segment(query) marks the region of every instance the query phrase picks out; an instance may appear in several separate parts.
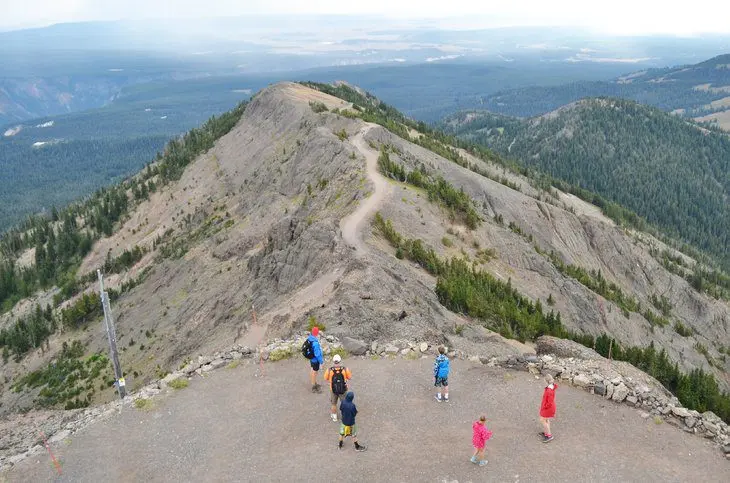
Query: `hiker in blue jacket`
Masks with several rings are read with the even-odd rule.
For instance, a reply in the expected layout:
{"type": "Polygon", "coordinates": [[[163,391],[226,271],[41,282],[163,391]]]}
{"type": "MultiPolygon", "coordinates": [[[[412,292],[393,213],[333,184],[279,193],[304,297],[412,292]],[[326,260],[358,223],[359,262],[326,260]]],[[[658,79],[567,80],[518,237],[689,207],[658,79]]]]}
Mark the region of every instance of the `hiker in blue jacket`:
{"type": "Polygon", "coordinates": [[[303,350],[305,357],[309,359],[311,369],[310,378],[312,386],[312,392],[317,393],[321,392],[321,387],[317,382],[317,374],[320,368],[320,366],[324,361],[322,352],[318,336],[319,336],[319,329],[315,325],[312,330],[305,343],[305,346],[310,346],[303,350]]]}
{"type": "Polygon", "coordinates": [[[435,382],[434,384],[437,390],[436,400],[440,402],[443,401],[448,402],[449,400],[448,378],[450,370],[449,361],[448,357],[446,355],[446,348],[442,346],[438,348],[439,354],[434,361],[434,374],[435,382]],[[442,399],[441,389],[443,386],[444,398],[442,399]]]}

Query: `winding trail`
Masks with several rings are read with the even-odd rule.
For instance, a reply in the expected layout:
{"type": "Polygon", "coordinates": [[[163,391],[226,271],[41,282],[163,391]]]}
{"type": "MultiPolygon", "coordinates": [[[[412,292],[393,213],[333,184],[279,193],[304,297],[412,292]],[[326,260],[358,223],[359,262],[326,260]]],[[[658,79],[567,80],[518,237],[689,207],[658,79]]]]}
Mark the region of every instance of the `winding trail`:
{"type": "Polygon", "coordinates": [[[352,143],[365,158],[366,162],[366,170],[368,177],[374,185],[375,191],[362,202],[354,212],[341,220],[340,226],[343,239],[347,244],[355,249],[358,256],[362,256],[366,250],[364,239],[360,235],[363,222],[376,211],[386,197],[391,191],[391,186],[386,179],[378,171],[377,166],[378,152],[371,148],[364,139],[364,135],[376,125],[368,124],[352,139],[352,143]]]}
{"type": "MultiPolygon", "coordinates": [[[[361,233],[365,222],[374,214],[385,199],[391,193],[392,187],[388,182],[378,171],[377,166],[378,152],[370,147],[363,137],[371,129],[378,126],[373,124],[366,124],[351,140],[352,145],[365,157],[367,175],[374,186],[374,192],[362,201],[354,212],[343,218],[340,222],[341,235],[346,244],[354,249],[356,257],[362,257],[368,250],[361,233]]],[[[299,314],[304,313],[315,307],[328,303],[335,290],[335,282],[342,276],[341,268],[336,268],[315,280],[307,286],[297,291],[278,309],[267,312],[258,319],[258,324],[251,324],[246,334],[233,341],[251,347],[259,345],[264,339],[269,325],[274,318],[289,313],[299,314]]]]}
{"type": "Polygon", "coordinates": [[[533,376],[458,360],[452,362],[450,403],[438,403],[433,399],[432,356],[420,360],[348,358],[344,362],[352,370],[360,438],[369,451],[356,454],[350,441],[341,452],[336,448],[338,426],[329,419],[329,393],[311,394],[306,377],[306,362],[300,357],[267,365],[266,376],[257,378],[258,362],[249,360],[234,369],[221,369],[193,379],[188,388],[163,394],[152,400],[153,407],[146,412],[127,405],[121,412],[84,428],[66,440],[52,444],[52,451],[62,461],[63,476],[58,478],[46,452],[22,461],[3,476],[10,482],[139,482],[315,481],[392,482],[540,482],[551,481],[730,482],[730,465],[716,447],[671,425],[641,418],[638,410],[606,400],[570,386],[560,386],[556,396],[558,411],[553,426],[555,441],[543,445],[536,434],[541,428],[536,418],[544,384],[533,376]],[[470,464],[472,421],[485,413],[494,436],[487,444],[488,465],[483,469],[470,464]]]}

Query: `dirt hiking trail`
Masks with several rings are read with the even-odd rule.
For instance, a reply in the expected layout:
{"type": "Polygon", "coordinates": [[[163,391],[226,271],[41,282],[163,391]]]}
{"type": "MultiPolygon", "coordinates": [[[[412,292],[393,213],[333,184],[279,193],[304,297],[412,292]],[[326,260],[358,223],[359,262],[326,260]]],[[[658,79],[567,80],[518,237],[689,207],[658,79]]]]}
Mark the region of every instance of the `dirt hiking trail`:
{"type": "Polygon", "coordinates": [[[363,222],[370,216],[374,214],[385,198],[391,192],[391,187],[387,180],[378,172],[377,163],[379,152],[369,147],[363,136],[376,125],[368,125],[352,139],[352,143],[365,158],[368,178],[374,185],[374,192],[360,203],[356,211],[341,220],[340,226],[343,238],[347,244],[355,249],[358,256],[362,256],[366,250],[364,241],[360,234],[363,222]]]}
{"type": "MultiPolygon", "coordinates": [[[[351,142],[355,147],[365,158],[367,175],[374,186],[374,192],[362,201],[354,212],[342,219],[340,223],[341,234],[346,244],[354,249],[357,256],[361,257],[367,252],[366,244],[361,236],[362,224],[375,213],[386,197],[391,191],[391,186],[387,181],[378,171],[377,166],[378,152],[370,147],[364,139],[365,134],[376,125],[368,124],[352,138],[351,142]]],[[[287,314],[301,314],[306,312],[310,309],[328,303],[335,290],[335,283],[343,274],[341,269],[335,267],[333,271],[326,273],[307,286],[297,291],[286,303],[282,304],[280,309],[268,312],[256,320],[257,324],[250,325],[247,333],[238,338],[234,342],[251,347],[255,347],[265,340],[266,332],[270,323],[275,317],[287,314]]]]}
{"type": "Polygon", "coordinates": [[[529,374],[488,367],[459,360],[453,361],[450,379],[451,402],[438,404],[433,397],[431,357],[412,361],[401,359],[344,359],[354,374],[351,385],[359,412],[357,418],[361,442],[368,446],[368,452],[355,453],[350,440],[342,451],[337,449],[338,425],[329,420],[329,393],[312,394],[308,383],[308,362],[300,357],[267,365],[264,376],[259,375],[256,361],[246,361],[236,368],[220,370],[192,380],[189,387],[154,398],[152,408],[145,411],[126,406],[119,414],[93,424],[51,447],[62,463],[63,476],[57,477],[46,453],[22,461],[3,476],[10,482],[186,481],[286,481],[439,482],[496,481],[519,482],[544,481],[691,481],[714,482],[730,481],[730,466],[713,446],[670,425],[642,419],[636,410],[604,400],[572,386],[559,386],[556,397],[558,412],[552,428],[556,439],[547,445],[539,441],[537,414],[543,388],[542,382],[529,374]],[[473,420],[483,413],[488,417],[487,427],[495,433],[487,445],[488,466],[481,468],[469,463],[473,420]]]}

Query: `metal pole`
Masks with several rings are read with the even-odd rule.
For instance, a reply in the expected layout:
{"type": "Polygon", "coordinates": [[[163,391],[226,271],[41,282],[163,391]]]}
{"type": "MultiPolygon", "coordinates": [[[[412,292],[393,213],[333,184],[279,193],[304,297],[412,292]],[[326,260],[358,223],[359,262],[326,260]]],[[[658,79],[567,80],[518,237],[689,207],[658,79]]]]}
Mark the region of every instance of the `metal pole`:
{"type": "Polygon", "coordinates": [[[104,314],[104,322],[109,342],[111,359],[113,364],[117,389],[119,394],[122,399],[126,396],[125,382],[119,359],[116,341],[116,335],[110,305],[108,294],[104,291],[103,276],[100,270],[97,270],[100,286],[100,296],[104,314]]]}

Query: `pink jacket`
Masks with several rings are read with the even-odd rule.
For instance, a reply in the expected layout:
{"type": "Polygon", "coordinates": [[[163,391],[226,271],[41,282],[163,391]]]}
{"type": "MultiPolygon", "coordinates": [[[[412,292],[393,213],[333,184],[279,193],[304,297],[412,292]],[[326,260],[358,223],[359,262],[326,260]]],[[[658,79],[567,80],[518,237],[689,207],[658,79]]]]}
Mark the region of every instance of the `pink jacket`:
{"type": "Polygon", "coordinates": [[[487,429],[485,425],[480,423],[480,421],[475,421],[473,424],[473,440],[472,440],[474,448],[484,448],[486,441],[490,439],[493,433],[487,429]]]}

